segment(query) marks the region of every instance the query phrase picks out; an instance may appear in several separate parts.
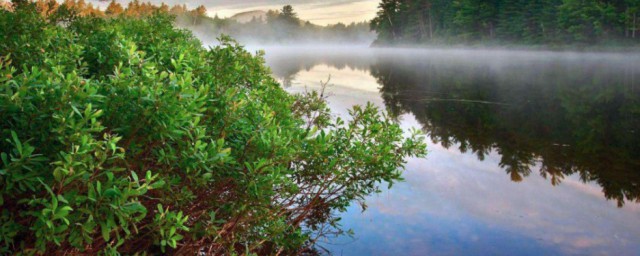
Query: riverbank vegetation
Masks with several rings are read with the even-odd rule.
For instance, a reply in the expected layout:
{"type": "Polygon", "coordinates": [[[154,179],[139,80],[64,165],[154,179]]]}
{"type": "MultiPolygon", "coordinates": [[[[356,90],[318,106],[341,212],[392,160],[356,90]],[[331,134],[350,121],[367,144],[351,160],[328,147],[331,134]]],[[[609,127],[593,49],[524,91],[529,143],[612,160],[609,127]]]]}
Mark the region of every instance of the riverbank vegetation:
{"type": "Polygon", "coordinates": [[[435,0],[382,0],[377,15],[370,27],[378,33],[376,45],[413,44],[492,44],[507,45],[511,44],[522,45],[588,45],[637,46],[640,41],[640,1],[578,0],[534,0],[530,1],[510,0],[463,0],[457,1],[435,0]]]}
{"type": "Polygon", "coordinates": [[[174,28],[172,17],[160,12],[141,16],[83,14],[64,4],[45,14],[41,6],[25,1],[14,1],[10,7],[0,10],[0,180],[0,254],[170,254],[297,254],[309,249],[319,236],[332,232],[341,232],[336,211],[344,211],[350,205],[377,191],[381,181],[390,185],[399,180],[405,157],[426,155],[425,144],[416,132],[407,138],[398,125],[371,105],[353,107],[347,120],[332,119],[320,93],[289,95],[273,79],[260,54],[252,55],[230,39],[222,39],[219,46],[208,50],[188,31],[174,28]]]}

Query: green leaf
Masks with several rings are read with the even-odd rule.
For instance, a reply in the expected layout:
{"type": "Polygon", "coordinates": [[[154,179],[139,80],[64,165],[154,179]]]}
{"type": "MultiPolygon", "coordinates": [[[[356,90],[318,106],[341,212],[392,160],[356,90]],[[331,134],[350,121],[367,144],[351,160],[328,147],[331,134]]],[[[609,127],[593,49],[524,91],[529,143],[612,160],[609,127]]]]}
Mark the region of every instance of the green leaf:
{"type": "Polygon", "coordinates": [[[67,216],[68,216],[69,212],[73,211],[73,209],[69,206],[65,206],[61,208],[60,208],[55,215],[55,216],[59,218],[63,218],[67,216]]]}
{"type": "Polygon", "coordinates": [[[72,104],[71,105],[71,106],[74,112],[77,113],[78,116],[82,116],[81,112],[72,104]]]}
{"type": "Polygon", "coordinates": [[[58,167],[59,168],[55,168],[53,172],[54,179],[59,182],[63,179],[64,175],[62,171],[62,168],[58,167]]]}
{"type": "Polygon", "coordinates": [[[141,213],[145,213],[146,215],[147,210],[145,207],[138,203],[132,203],[122,206],[121,208],[123,211],[124,212],[128,214],[141,213]]]}
{"type": "Polygon", "coordinates": [[[131,174],[135,182],[138,183],[139,181],[139,179],[136,173],[137,172],[131,171],[131,174]]]}
{"type": "Polygon", "coordinates": [[[58,234],[63,232],[67,230],[68,229],[68,225],[59,225],[54,228],[54,233],[58,234]]]}
{"type": "Polygon", "coordinates": [[[0,154],[0,158],[4,164],[5,165],[9,165],[8,157],[6,153],[5,152],[1,152],[0,154]]]}
{"type": "Polygon", "coordinates": [[[17,134],[12,129],[11,134],[11,135],[13,139],[14,143],[17,148],[19,154],[22,156],[23,152],[22,154],[23,150],[22,145],[19,139],[18,138],[17,134]]]}
{"type": "Polygon", "coordinates": [[[69,202],[61,195],[57,195],[58,200],[63,203],[68,204],[69,202]]]}
{"type": "Polygon", "coordinates": [[[51,205],[51,211],[54,212],[55,212],[59,204],[58,199],[54,196],[52,196],[51,205]]]}
{"type": "Polygon", "coordinates": [[[88,186],[87,191],[88,189],[88,197],[90,200],[94,201],[96,200],[96,196],[95,189],[93,185],[94,184],[89,183],[88,186]]]}
{"type": "Polygon", "coordinates": [[[161,188],[165,185],[165,181],[164,180],[160,180],[150,185],[151,190],[152,189],[156,189],[161,188]]]}
{"type": "Polygon", "coordinates": [[[121,196],[121,194],[117,188],[108,188],[110,189],[106,189],[103,194],[107,197],[116,197],[121,196]]]}
{"type": "Polygon", "coordinates": [[[110,230],[106,223],[101,223],[101,233],[103,238],[105,242],[108,242],[110,239],[110,230]]]}

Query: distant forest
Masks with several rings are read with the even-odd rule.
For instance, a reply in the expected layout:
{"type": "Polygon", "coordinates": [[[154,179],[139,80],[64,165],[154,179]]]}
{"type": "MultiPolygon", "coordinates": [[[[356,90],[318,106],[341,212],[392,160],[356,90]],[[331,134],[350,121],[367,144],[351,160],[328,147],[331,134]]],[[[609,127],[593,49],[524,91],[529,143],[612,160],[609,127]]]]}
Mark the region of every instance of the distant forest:
{"type": "MultiPolygon", "coordinates": [[[[371,43],[375,38],[375,33],[371,31],[369,22],[365,21],[358,23],[345,24],[340,23],[324,26],[317,25],[299,18],[292,6],[288,5],[279,10],[270,10],[261,17],[257,16],[246,22],[241,22],[232,18],[209,17],[205,6],[201,5],[191,10],[185,4],[170,6],[166,4],[154,5],[149,2],[131,1],[125,6],[113,0],[109,4],[105,10],[101,10],[92,4],[82,0],[65,0],[60,2],[53,0],[36,0],[35,3],[41,15],[50,19],[61,19],[60,14],[64,12],[67,17],[80,16],[115,17],[123,15],[129,17],[139,17],[148,16],[158,12],[171,14],[176,16],[176,22],[178,26],[192,30],[198,37],[206,43],[210,43],[223,34],[228,35],[242,43],[278,44],[289,43],[371,43]],[[57,13],[59,9],[64,11],[57,13]]],[[[10,9],[13,4],[0,0],[0,8],[10,9]]]]}
{"type": "Polygon", "coordinates": [[[353,44],[370,44],[375,38],[375,33],[371,31],[369,22],[365,21],[357,23],[344,24],[340,23],[324,26],[317,25],[299,18],[291,5],[286,5],[280,10],[270,10],[262,16],[254,16],[249,22],[240,22],[233,18],[204,17],[199,20],[192,22],[193,16],[188,12],[178,13],[178,24],[187,27],[193,31],[201,38],[205,38],[224,34],[229,35],[243,43],[252,43],[271,44],[302,43],[315,44],[319,43],[340,44],[344,43],[353,44]]]}
{"type": "Polygon", "coordinates": [[[640,40],[640,0],[454,0],[382,0],[376,17],[371,23],[371,28],[379,34],[374,44],[384,45],[390,44],[443,43],[480,43],[501,42],[521,44],[580,44],[589,45],[596,44],[637,45],[640,40]]]}

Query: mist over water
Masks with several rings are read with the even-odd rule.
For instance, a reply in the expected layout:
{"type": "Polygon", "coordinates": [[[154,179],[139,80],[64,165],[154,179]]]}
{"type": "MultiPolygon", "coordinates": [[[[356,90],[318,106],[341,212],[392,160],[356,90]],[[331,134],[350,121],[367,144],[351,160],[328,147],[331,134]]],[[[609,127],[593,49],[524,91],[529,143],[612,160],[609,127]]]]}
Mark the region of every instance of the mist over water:
{"type": "Polygon", "coordinates": [[[295,18],[295,20],[286,22],[277,17],[253,19],[249,22],[240,22],[233,19],[205,18],[199,22],[195,22],[193,17],[177,16],[176,26],[189,30],[206,45],[217,45],[219,38],[223,35],[229,36],[243,45],[271,46],[275,47],[282,46],[298,47],[303,46],[314,47],[318,45],[325,47],[332,46],[369,47],[376,38],[375,32],[371,31],[367,22],[344,24],[340,23],[321,26],[295,18]]]}
{"type": "Polygon", "coordinates": [[[596,53],[455,49],[395,49],[317,45],[313,46],[279,47],[249,46],[252,50],[265,49],[267,62],[276,77],[292,93],[315,89],[330,76],[329,103],[336,116],[344,116],[351,105],[372,102],[396,118],[406,130],[414,126],[428,134],[430,155],[425,159],[409,159],[405,174],[407,181],[368,199],[369,208],[363,213],[358,205],[342,214],[344,226],[355,230],[356,238],[340,237],[327,240],[319,244],[335,254],[346,255],[468,255],[613,254],[630,255],[640,250],[636,241],[640,234],[640,135],[640,55],[635,53],[596,53]]]}

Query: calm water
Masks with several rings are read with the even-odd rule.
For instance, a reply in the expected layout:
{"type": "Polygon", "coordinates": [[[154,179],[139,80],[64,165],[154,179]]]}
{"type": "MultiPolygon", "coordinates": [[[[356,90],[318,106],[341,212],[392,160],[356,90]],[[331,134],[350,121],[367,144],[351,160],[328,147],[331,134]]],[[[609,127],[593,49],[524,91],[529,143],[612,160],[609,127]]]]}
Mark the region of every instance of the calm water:
{"type": "Polygon", "coordinates": [[[405,127],[419,127],[428,135],[429,153],[427,159],[410,159],[405,172],[405,182],[368,199],[369,209],[363,213],[358,205],[342,214],[344,227],[355,231],[355,238],[341,237],[320,244],[336,255],[564,255],[640,255],[640,54],[601,54],[460,50],[377,50],[354,48],[267,48],[267,63],[291,93],[316,88],[331,75],[329,103],[336,115],[344,115],[349,106],[371,102],[388,111],[405,127]]]}

